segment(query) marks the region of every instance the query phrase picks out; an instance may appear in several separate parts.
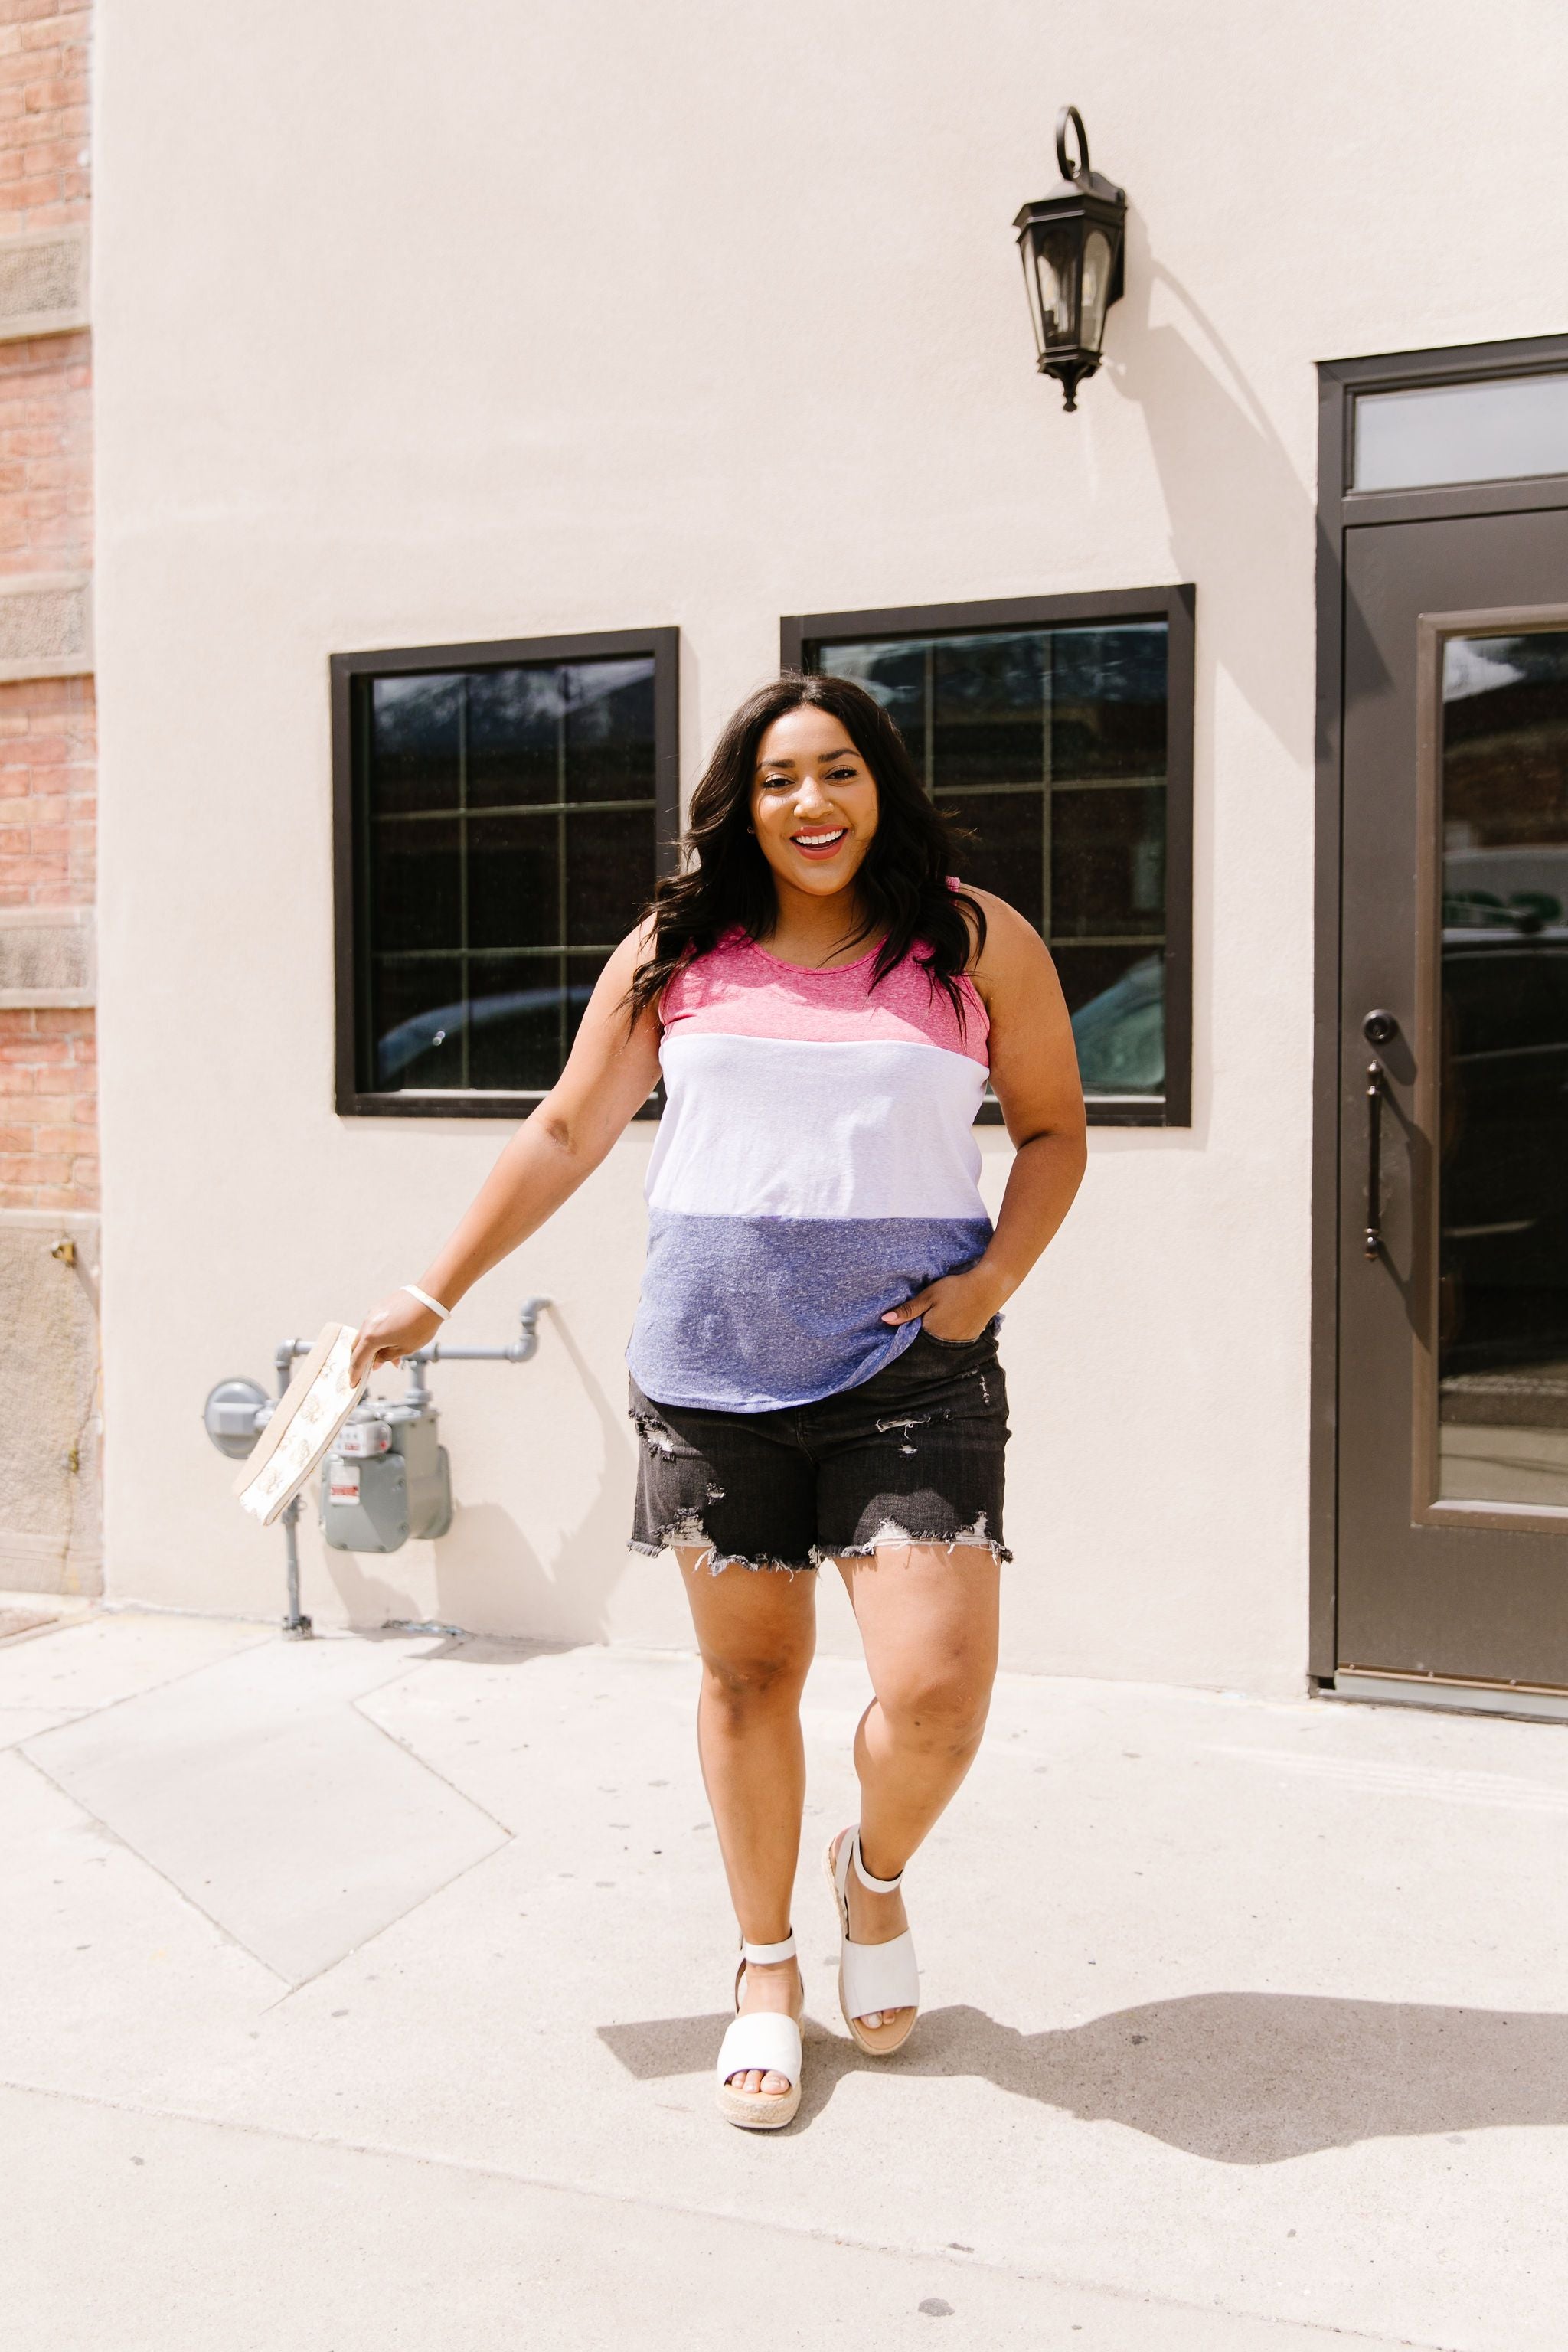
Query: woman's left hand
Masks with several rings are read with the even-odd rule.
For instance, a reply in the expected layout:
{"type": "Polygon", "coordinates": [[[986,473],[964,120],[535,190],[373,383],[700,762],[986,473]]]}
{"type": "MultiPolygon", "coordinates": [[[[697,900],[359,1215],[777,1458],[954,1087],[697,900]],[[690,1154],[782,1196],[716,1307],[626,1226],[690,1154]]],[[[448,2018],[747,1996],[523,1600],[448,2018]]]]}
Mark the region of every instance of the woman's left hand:
{"type": "Polygon", "coordinates": [[[979,1338],[989,1324],[1006,1293],[979,1265],[937,1279],[881,1317],[883,1323],[898,1328],[922,1317],[925,1328],[932,1337],[954,1344],[965,1344],[979,1338]]]}

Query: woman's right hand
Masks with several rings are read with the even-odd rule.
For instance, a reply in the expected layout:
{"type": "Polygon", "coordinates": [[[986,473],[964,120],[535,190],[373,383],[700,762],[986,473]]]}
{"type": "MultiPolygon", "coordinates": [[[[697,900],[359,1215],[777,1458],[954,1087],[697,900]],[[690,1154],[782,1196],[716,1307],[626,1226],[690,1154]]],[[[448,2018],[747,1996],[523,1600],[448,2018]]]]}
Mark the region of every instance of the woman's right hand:
{"type": "Polygon", "coordinates": [[[381,1302],[360,1326],[351,1362],[351,1381],[356,1386],[382,1365],[397,1362],[435,1338],[441,1327],[441,1320],[405,1290],[397,1290],[381,1302]]]}

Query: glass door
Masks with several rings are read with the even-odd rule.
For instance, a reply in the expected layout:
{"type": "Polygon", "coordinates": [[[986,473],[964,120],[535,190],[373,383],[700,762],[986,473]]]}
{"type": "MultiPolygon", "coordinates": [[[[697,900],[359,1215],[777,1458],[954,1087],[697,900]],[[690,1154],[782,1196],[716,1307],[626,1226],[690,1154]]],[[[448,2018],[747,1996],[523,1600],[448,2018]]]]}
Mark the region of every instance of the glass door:
{"type": "Polygon", "coordinates": [[[1568,1691],[1568,513],[1550,510],[1366,525],[1346,530],[1341,1144],[1338,1660],[1341,1670],[1568,1691]]]}
{"type": "Polygon", "coordinates": [[[1439,1504],[1568,1511],[1568,620],[1500,628],[1484,617],[1431,628],[1437,712],[1435,818],[1441,856],[1438,917],[1437,1301],[1432,1499],[1439,1504]]]}

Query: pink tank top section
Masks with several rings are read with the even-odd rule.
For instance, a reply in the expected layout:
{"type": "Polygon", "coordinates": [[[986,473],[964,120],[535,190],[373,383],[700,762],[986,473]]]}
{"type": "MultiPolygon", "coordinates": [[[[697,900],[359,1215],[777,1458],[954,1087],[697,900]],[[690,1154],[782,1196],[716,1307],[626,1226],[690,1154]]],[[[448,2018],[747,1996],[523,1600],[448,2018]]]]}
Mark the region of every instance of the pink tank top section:
{"type": "Polygon", "coordinates": [[[868,985],[877,949],[849,963],[826,971],[805,970],[779,961],[737,928],[677,974],[665,992],[659,1015],[666,1036],[712,1033],[816,1044],[922,1043],[962,1055],[987,1070],[989,1022],[984,1004],[967,974],[958,982],[967,1015],[962,1024],[945,990],[935,984],[914,955],[907,958],[874,987],[868,985]]]}

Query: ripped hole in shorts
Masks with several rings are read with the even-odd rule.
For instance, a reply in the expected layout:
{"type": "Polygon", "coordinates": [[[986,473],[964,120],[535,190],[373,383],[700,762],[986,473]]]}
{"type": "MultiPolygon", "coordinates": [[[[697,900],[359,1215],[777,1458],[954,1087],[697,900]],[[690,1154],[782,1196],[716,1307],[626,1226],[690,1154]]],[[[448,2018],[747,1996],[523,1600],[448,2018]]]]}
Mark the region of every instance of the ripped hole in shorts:
{"type": "MultiPolygon", "coordinates": [[[[626,1549],[647,1558],[659,1558],[665,1550],[695,1549],[700,1553],[695,1566],[715,1576],[733,1568],[790,1575],[816,1570],[816,1559],[791,1561],[720,1551],[703,1526],[699,1516],[689,1512],[659,1529],[653,1539],[630,1538],[626,1549]]],[[[722,1489],[710,1496],[710,1499],[721,1499],[722,1489]]]]}
{"type": "Polygon", "coordinates": [[[926,1532],[907,1528],[894,1519],[884,1520],[868,1540],[840,1546],[814,1547],[814,1562],[819,1566],[841,1560],[873,1558],[879,1549],[923,1547],[944,1549],[950,1555],[960,1549],[986,1549],[999,1565],[1012,1561],[1014,1555],[1008,1548],[989,1531],[987,1514],[982,1511],[969,1528],[956,1531],[942,1530],[926,1532]]]}
{"type": "Polygon", "coordinates": [[[675,1435],[658,1416],[650,1413],[633,1413],[631,1417],[639,1434],[649,1450],[673,1459],[679,1451],[675,1435]]]}

